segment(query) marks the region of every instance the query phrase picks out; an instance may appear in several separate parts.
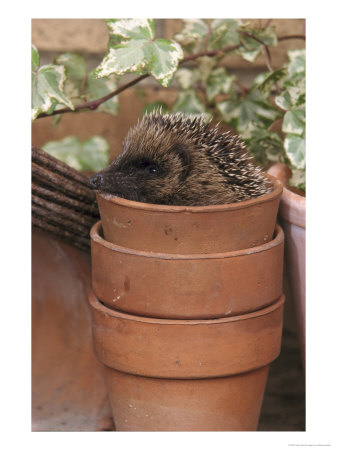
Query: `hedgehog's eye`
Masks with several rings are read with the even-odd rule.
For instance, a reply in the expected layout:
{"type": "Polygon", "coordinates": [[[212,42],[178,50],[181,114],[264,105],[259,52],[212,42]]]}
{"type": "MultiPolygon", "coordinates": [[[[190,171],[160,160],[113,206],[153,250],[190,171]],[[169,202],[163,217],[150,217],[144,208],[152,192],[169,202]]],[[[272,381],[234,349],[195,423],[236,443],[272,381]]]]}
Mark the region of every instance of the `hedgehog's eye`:
{"type": "Polygon", "coordinates": [[[149,165],[147,168],[147,171],[152,175],[157,175],[159,171],[158,170],[157,166],[153,165],[149,165]]]}
{"type": "Polygon", "coordinates": [[[137,163],[137,169],[142,171],[143,172],[152,175],[158,175],[159,173],[159,169],[157,165],[151,162],[147,161],[141,161],[137,163]]]}

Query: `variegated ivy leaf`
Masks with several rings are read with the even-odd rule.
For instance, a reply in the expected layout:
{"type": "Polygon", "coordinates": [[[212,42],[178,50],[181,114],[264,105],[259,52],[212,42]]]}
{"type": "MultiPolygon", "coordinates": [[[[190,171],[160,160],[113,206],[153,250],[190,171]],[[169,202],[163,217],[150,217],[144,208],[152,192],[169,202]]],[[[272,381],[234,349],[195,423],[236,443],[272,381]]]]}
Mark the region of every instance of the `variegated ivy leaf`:
{"type": "Polygon", "coordinates": [[[68,52],[60,55],[55,58],[54,63],[60,65],[64,65],[66,72],[66,77],[64,90],[66,95],[75,103],[79,103],[81,101],[81,97],[83,93],[83,80],[86,76],[87,68],[85,60],[83,56],[75,53],[68,52]]]}
{"type": "Polygon", "coordinates": [[[289,92],[288,91],[287,89],[280,94],[275,97],[275,104],[280,108],[286,111],[291,109],[292,105],[292,100],[289,92]]]}
{"type": "Polygon", "coordinates": [[[263,94],[269,94],[271,90],[275,85],[276,82],[286,77],[288,73],[286,68],[280,68],[267,75],[264,79],[262,83],[257,86],[257,87],[260,91],[263,94]]]}
{"type": "Polygon", "coordinates": [[[217,104],[217,107],[224,121],[235,128],[238,132],[242,133],[251,122],[256,122],[256,123],[267,127],[271,125],[276,119],[280,117],[280,112],[269,103],[262,98],[260,92],[257,90],[252,90],[242,97],[225,101],[217,104]]]}
{"type": "Polygon", "coordinates": [[[233,75],[231,75],[226,72],[225,68],[220,67],[212,71],[207,81],[206,90],[206,96],[209,101],[213,101],[216,96],[221,93],[225,93],[226,94],[232,91],[233,82],[237,78],[233,75]]]}
{"type": "Polygon", "coordinates": [[[182,50],[179,44],[171,40],[163,39],[157,39],[149,44],[149,61],[151,61],[151,67],[149,71],[158,82],[165,87],[169,85],[178,67],[179,60],[183,59],[184,55],[182,50]]]}
{"type": "Polygon", "coordinates": [[[303,169],[292,169],[292,176],[288,182],[291,186],[294,186],[301,190],[305,192],[306,188],[306,171],[303,169]]]}
{"type": "Polygon", "coordinates": [[[180,87],[180,88],[184,90],[189,89],[198,81],[200,81],[200,73],[198,70],[185,68],[182,68],[178,69],[175,75],[175,79],[178,83],[180,87]]]}
{"type": "MultiPolygon", "coordinates": [[[[102,78],[98,79],[94,77],[93,70],[88,75],[85,87],[86,96],[88,101],[97,99],[101,98],[117,89],[117,81],[114,77],[102,78]]],[[[119,110],[119,104],[118,95],[100,104],[96,111],[99,111],[114,115],[118,114],[119,110]]]]}
{"type": "Polygon", "coordinates": [[[237,29],[242,23],[241,20],[233,19],[216,19],[209,21],[198,19],[185,19],[182,30],[174,38],[181,43],[188,52],[197,52],[205,50],[205,42],[207,45],[207,50],[217,50],[226,46],[239,44],[239,37],[237,29]]]}
{"type": "Polygon", "coordinates": [[[110,40],[109,45],[113,47],[114,46],[121,43],[125,40],[132,39],[147,39],[145,40],[153,39],[155,32],[155,21],[152,19],[109,19],[105,21],[108,28],[110,36],[110,40]]]}
{"type": "Polygon", "coordinates": [[[263,166],[270,162],[284,162],[284,154],[283,141],[277,133],[266,128],[259,126],[254,122],[250,122],[245,130],[240,134],[246,143],[249,151],[257,162],[263,166]]]}
{"type": "Polygon", "coordinates": [[[293,134],[288,134],[284,141],[284,148],[287,156],[292,166],[297,169],[305,169],[306,165],[305,139],[297,135],[293,134]]]}
{"type": "Polygon", "coordinates": [[[241,46],[236,52],[244,59],[252,63],[263,50],[263,46],[262,41],[265,45],[272,46],[277,45],[277,37],[275,27],[269,27],[259,30],[250,30],[245,28],[243,33],[240,33],[241,46]],[[252,37],[244,33],[248,33],[254,37],[252,37]]]}
{"type": "Polygon", "coordinates": [[[101,170],[107,166],[109,162],[109,151],[110,149],[109,144],[106,139],[100,136],[93,136],[83,141],[81,151],[79,155],[79,159],[83,171],[93,171],[95,172],[101,170]]]}
{"type": "Polygon", "coordinates": [[[289,62],[288,64],[288,68],[290,76],[294,76],[296,74],[301,74],[305,73],[306,64],[306,60],[305,55],[306,57],[305,49],[297,49],[293,50],[289,50],[288,53],[289,62]]]}
{"type": "Polygon", "coordinates": [[[71,167],[77,170],[81,170],[81,165],[78,159],[79,154],[81,149],[81,142],[76,136],[70,136],[58,141],[50,141],[44,144],[42,147],[46,152],[58,159],[62,161],[71,167]]]}
{"type": "Polygon", "coordinates": [[[290,86],[280,94],[275,97],[275,102],[277,106],[286,111],[291,109],[295,107],[300,107],[304,108],[305,98],[305,93],[302,88],[295,86],[290,86]]]}
{"type": "Polygon", "coordinates": [[[77,170],[84,171],[93,171],[95,172],[102,169],[108,165],[109,159],[109,145],[105,138],[98,136],[93,136],[82,142],[75,136],[69,136],[58,141],[48,141],[42,148],[48,153],[77,170]]]}
{"type": "Polygon", "coordinates": [[[203,38],[207,35],[209,31],[209,27],[206,21],[201,19],[183,19],[183,26],[180,32],[175,35],[174,38],[176,40],[189,52],[195,51],[193,52],[201,51],[203,45],[203,38]]]}
{"type": "Polygon", "coordinates": [[[32,121],[41,113],[44,112],[48,114],[52,112],[58,104],[63,104],[71,109],[75,109],[69,98],[64,94],[65,70],[64,66],[51,64],[38,67],[39,60],[36,48],[32,46],[32,121]]]}
{"type": "Polygon", "coordinates": [[[32,44],[31,47],[31,56],[32,68],[32,72],[34,72],[38,70],[40,63],[40,59],[38,51],[36,47],[32,44]]]}
{"type": "Polygon", "coordinates": [[[214,19],[211,23],[211,32],[208,44],[208,49],[215,50],[220,49],[226,46],[239,44],[240,40],[238,31],[236,30],[242,25],[242,21],[239,19],[214,19]]]}
{"type": "Polygon", "coordinates": [[[285,133],[295,134],[296,135],[303,136],[305,131],[305,111],[302,109],[297,109],[295,110],[291,110],[286,112],[284,116],[282,127],[282,131],[285,133]]]}
{"type": "Polygon", "coordinates": [[[132,19],[109,19],[108,25],[111,36],[109,52],[94,72],[95,76],[99,78],[109,76],[113,74],[120,76],[126,73],[132,73],[142,74],[149,73],[163,86],[168,87],[178,66],[179,60],[183,59],[183,52],[179,44],[173,40],[163,39],[154,39],[154,20],[132,19]]]}
{"type": "Polygon", "coordinates": [[[178,98],[176,102],[173,107],[173,112],[181,112],[193,114],[203,114],[206,118],[211,119],[211,114],[207,110],[204,104],[199,98],[194,90],[192,89],[188,90],[179,92],[178,98]]]}

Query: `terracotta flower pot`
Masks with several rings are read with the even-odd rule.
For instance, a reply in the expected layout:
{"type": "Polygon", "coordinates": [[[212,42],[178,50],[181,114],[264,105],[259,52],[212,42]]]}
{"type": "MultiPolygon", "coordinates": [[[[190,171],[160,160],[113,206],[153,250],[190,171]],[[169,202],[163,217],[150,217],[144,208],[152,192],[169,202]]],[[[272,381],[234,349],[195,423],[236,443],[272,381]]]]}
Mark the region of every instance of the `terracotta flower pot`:
{"type": "Polygon", "coordinates": [[[211,318],[231,316],[258,310],[274,302],[282,293],[283,251],[283,231],[277,226],[274,239],[267,243],[253,248],[223,253],[190,255],[145,252],[118,246],[103,239],[100,221],[93,226],[91,233],[92,259],[92,284],[95,295],[105,304],[122,311],[152,317],[189,319],[198,318],[211,318]]]}
{"type": "Polygon", "coordinates": [[[271,176],[274,186],[273,192],[258,198],[230,204],[198,207],[157,205],[132,201],[105,194],[97,194],[97,199],[100,212],[105,239],[117,245],[138,250],[168,253],[191,254],[224,252],[243,249],[261,245],[272,240],[282,189],[282,184],[271,176]]]}
{"type": "Polygon", "coordinates": [[[281,341],[284,297],[282,296],[272,305],[253,313],[227,318],[208,320],[174,320],[147,318],[119,312],[105,306],[91,293],[90,304],[93,321],[93,335],[95,352],[99,360],[106,366],[110,400],[116,429],[120,431],[227,431],[256,431],[268,370],[268,366],[279,354],[281,341]]]}
{"type": "Polygon", "coordinates": [[[305,367],[305,305],[306,301],[305,286],[305,265],[306,231],[306,201],[305,197],[291,191],[286,185],[291,174],[290,170],[283,164],[279,163],[272,166],[269,170],[271,174],[280,179],[284,184],[283,194],[282,194],[279,213],[280,221],[285,233],[286,266],[296,318],[297,328],[301,350],[301,355],[303,367],[305,367]]]}

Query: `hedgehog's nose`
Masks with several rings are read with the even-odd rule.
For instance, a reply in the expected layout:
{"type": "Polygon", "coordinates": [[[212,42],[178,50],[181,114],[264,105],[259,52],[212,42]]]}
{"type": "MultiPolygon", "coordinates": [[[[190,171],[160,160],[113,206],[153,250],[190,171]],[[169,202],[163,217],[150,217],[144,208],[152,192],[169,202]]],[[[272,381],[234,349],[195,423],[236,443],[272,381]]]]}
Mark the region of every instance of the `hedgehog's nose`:
{"type": "Polygon", "coordinates": [[[90,182],[91,186],[95,189],[99,189],[102,186],[103,182],[103,177],[100,173],[94,175],[90,178],[90,182]]]}

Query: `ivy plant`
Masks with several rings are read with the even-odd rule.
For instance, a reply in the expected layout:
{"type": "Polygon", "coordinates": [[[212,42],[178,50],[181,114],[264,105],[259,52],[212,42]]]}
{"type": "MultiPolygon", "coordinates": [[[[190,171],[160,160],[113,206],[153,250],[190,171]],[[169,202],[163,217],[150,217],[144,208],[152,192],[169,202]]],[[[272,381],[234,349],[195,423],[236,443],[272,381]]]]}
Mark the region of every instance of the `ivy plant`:
{"type": "MultiPolygon", "coordinates": [[[[269,48],[278,45],[280,39],[293,38],[293,36],[279,38],[269,19],[264,26],[254,27],[248,22],[238,19],[187,19],[182,21],[182,29],[171,39],[156,38],[156,21],[149,19],[108,19],[106,23],[109,34],[109,41],[106,55],[96,69],[88,73],[84,56],[72,53],[60,54],[51,64],[40,67],[38,50],[32,45],[32,119],[53,115],[59,117],[65,112],[88,110],[97,110],[110,114],[118,114],[118,94],[150,76],[165,89],[174,81],[178,97],[173,105],[166,105],[161,102],[146,105],[144,112],[160,105],[163,111],[180,111],[192,114],[203,114],[215,120],[224,122],[242,136],[255,159],[264,166],[277,161],[285,162],[291,167],[293,174],[291,183],[305,191],[305,51],[301,49],[288,51],[288,63],[281,67],[273,68],[269,48]],[[235,75],[226,68],[226,57],[234,52],[250,64],[260,55],[265,55],[266,71],[258,75],[249,86],[243,86],[235,75]],[[134,73],[134,79],[124,83],[124,75],[134,73]]],[[[54,142],[45,145],[45,150],[51,152],[80,170],[97,170],[107,163],[108,145],[94,138],[83,143],[73,136],[58,143],[54,142]]],[[[302,39],[306,38],[300,35],[295,37],[302,39]]]]}

